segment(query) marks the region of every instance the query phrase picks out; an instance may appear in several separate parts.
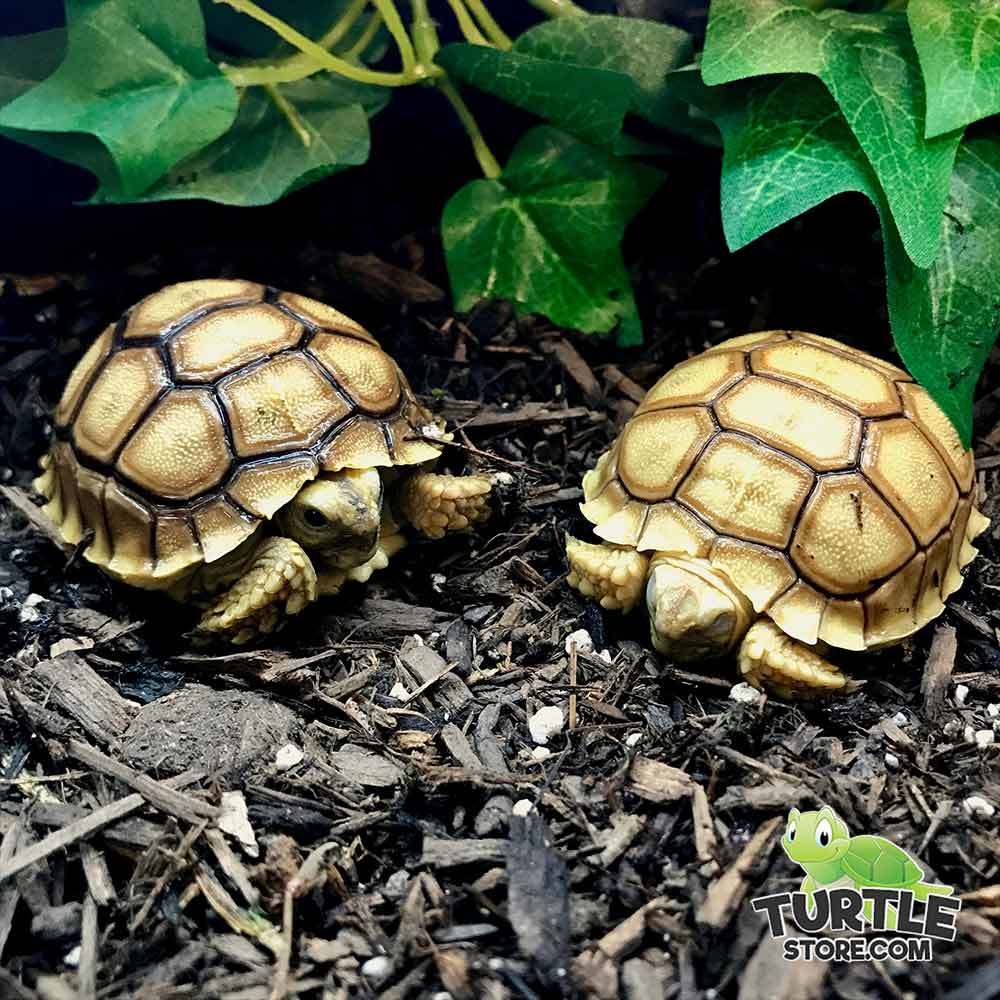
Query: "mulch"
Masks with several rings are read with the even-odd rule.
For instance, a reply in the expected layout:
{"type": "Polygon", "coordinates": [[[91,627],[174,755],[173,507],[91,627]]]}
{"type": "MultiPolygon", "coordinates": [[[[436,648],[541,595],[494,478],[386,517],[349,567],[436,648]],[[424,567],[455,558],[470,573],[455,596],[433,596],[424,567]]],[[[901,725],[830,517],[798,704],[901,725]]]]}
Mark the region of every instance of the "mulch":
{"type": "MultiPolygon", "coordinates": [[[[577,510],[582,472],[602,452],[663,368],[729,335],[780,323],[788,306],[762,296],[712,304],[724,264],[705,258],[677,282],[661,261],[637,277],[644,303],[661,300],[645,350],[622,352],[490,303],[463,317],[452,315],[420,242],[411,238],[381,256],[324,254],[309,246],[267,279],[339,304],[370,325],[396,354],[420,394],[458,430],[444,467],[498,475],[498,512],[481,534],[412,544],[368,584],[310,608],[261,649],[198,649],[184,638],[195,612],[108,582],[74,553],[60,550],[24,500],[60,386],[89,339],[128,302],[175,278],[232,272],[233,265],[191,256],[134,263],[121,274],[96,263],[75,273],[3,278],[0,302],[0,477],[7,483],[0,521],[0,995],[13,998],[345,998],[738,997],[742,1000],[935,997],[982,1000],[1000,994],[1000,772],[994,735],[1000,716],[996,538],[986,535],[975,571],[939,623],[897,649],[850,659],[860,690],[827,706],[733,699],[733,664],[680,669],[650,652],[643,615],[607,616],[564,585],[563,532],[586,530],[577,510]],[[788,809],[832,805],[853,832],[886,835],[918,857],[933,880],[953,885],[964,901],[956,938],[927,963],[786,963],[749,898],[797,888],[802,876],[777,845],[788,809]]],[[[998,508],[995,369],[989,370],[979,406],[979,481],[988,515],[998,508]]]]}

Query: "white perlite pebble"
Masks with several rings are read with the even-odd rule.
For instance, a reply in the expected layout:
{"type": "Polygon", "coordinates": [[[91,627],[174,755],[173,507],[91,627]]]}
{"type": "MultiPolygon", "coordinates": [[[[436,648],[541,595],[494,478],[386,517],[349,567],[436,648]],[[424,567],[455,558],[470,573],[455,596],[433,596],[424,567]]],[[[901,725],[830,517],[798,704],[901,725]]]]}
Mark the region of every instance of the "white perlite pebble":
{"type": "Polygon", "coordinates": [[[898,726],[903,727],[909,725],[909,718],[904,712],[898,712],[893,718],[893,722],[898,726]]]}
{"type": "Polygon", "coordinates": [[[598,654],[599,657],[609,664],[613,663],[613,658],[610,650],[606,649],[605,650],[601,650],[598,654]]]}
{"type": "Polygon", "coordinates": [[[626,745],[631,748],[636,746],[642,740],[642,733],[637,732],[629,735],[626,739],[626,745]]]}
{"type": "Polygon", "coordinates": [[[277,752],[275,758],[275,767],[281,771],[286,771],[298,765],[304,758],[304,754],[302,750],[293,744],[289,743],[281,747],[277,752]]]}
{"type": "Polygon", "coordinates": [[[895,755],[891,753],[885,753],[885,763],[888,768],[893,769],[898,769],[899,765],[899,758],[895,755]]]}
{"type": "Polygon", "coordinates": [[[971,725],[966,725],[963,734],[964,741],[971,744],[975,742],[975,731],[971,725]]]}
{"type": "Polygon", "coordinates": [[[528,727],[532,740],[537,744],[545,745],[551,737],[562,731],[564,723],[562,710],[556,706],[545,706],[534,713],[528,720],[528,727]]]}
{"type": "Polygon", "coordinates": [[[756,688],[745,682],[740,682],[732,687],[729,693],[729,699],[741,704],[753,705],[758,703],[762,697],[762,693],[756,688]]]}
{"type": "Polygon", "coordinates": [[[45,598],[38,594],[32,593],[25,600],[19,612],[19,619],[21,623],[29,624],[38,621],[41,617],[41,613],[38,606],[45,602],[45,598]]]}
{"type": "Polygon", "coordinates": [[[980,730],[975,733],[975,743],[981,748],[991,745],[995,739],[995,735],[992,729],[988,730],[980,730]]]}
{"type": "Polygon", "coordinates": [[[402,682],[397,682],[389,692],[389,697],[396,699],[398,701],[405,701],[409,696],[409,692],[402,682]]]}
{"type": "Polygon", "coordinates": [[[410,873],[404,869],[400,869],[392,874],[386,882],[384,886],[384,892],[391,898],[402,898],[406,893],[410,879],[410,873]]]}
{"type": "Polygon", "coordinates": [[[991,718],[996,718],[1000,717],[1000,703],[992,703],[987,706],[987,712],[991,718]]]}
{"type": "Polygon", "coordinates": [[[66,966],[72,968],[77,968],[79,965],[82,952],[82,945],[77,945],[68,952],[64,957],[63,961],[66,966]]]}
{"type": "Polygon", "coordinates": [[[983,797],[978,795],[972,795],[963,800],[962,805],[967,815],[985,818],[991,817],[995,814],[996,810],[992,803],[983,797]]]}
{"type": "Polygon", "coordinates": [[[586,629],[580,629],[571,633],[566,637],[565,644],[565,650],[568,655],[571,651],[571,647],[575,645],[577,652],[589,653],[593,652],[594,646],[592,638],[586,629]]]}
{"type": "Polygon", "coordinates": [[[521,799],[514,803],[512,810],[512,815],[522,817],[524,817],[531,813],[534,807],[532,802],[527,799],[521,799]]]}
{"type": "Polygon", "coordinates": [[[536,760],[540,761],[548,759],[551,755],[552,751],[546,747],[542,746],[537,746],[532,752],[532,757],[536,760]]]}
{"type": "Polygon", "coordinates": [[[367,978],[379,980],[384,979],[392,970],[392,960],[387,956],[381,955],[370,958],[363,963],[360,970],[362,975],[367,978]]]}
{"type": "Polygon", "coordinates": [[[955,704],[960,707],[965,705],[967,699],[970,692],[969,686],[963,684],[959,684],[955,686],[954,697],[955,704]]]}

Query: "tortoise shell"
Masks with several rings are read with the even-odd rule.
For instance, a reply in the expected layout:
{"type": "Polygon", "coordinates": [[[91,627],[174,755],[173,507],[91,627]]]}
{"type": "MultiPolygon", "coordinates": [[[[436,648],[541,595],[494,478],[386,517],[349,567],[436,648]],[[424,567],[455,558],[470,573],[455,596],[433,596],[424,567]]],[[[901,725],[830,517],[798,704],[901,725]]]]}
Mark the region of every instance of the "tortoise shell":
{"type": "Polygon", "coordinates": [[[605,541],[646,551],[675,552],[708,559],[744,592],[758,613],[766,613],[792,638],[855,650],[898,641],[941,613],[944,601],[962,582],[961,570],[977,553],[970,543],[989,523],[973,506],[974,463],[946,416],[905,370],[826,338],[800,332],[764,332],[731,339],[673,368],[653,386],[614,444],[585,476],[582,511],[605,541]]]}
{"type": "Polygon", "coordinates": [[[114,575],[138,586],[161,588],[201,563],[215,561],[234,549],[320,472],[420,463],[437,458],[440,449],[415,437],[430,421],[396,364],[364,329],[337,310],[313,300],[241,280],[200,280],[169,286],[142,300],[101,334],[73,370],[55,414],[55,439],[36,485],[48,500],[46,508],[67,541],[75,545],[92,533],[85,557],[114,575]]]}
{"type": "Polygon", "coordinates": [[[871,835],[860,835],[851,838],[849,848],[842,860],[843,869],[856,881],[891,888],[903,887],[922,881],[924,871],[899,847],[885,838],[871,835]]]}

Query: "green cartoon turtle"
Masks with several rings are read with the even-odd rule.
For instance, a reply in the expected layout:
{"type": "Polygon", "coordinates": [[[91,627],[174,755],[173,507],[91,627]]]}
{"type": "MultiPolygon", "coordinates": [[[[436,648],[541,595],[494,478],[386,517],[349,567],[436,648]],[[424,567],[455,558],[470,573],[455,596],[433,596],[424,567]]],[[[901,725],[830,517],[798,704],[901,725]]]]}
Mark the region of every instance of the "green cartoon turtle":
{"type": "MultiPolygon", "coordinates": [[[[846,824],[827,806],[819,810],[801,813],[793,807],[781,842],[785,853],[807,873],[799,889],[811,898],[816,889],[837,887],[859,889],[866,887],[888,888],[912,891],[916,899],[923,900],[932,894],[949,895],[954,891],[948,886],[924,882],[922,869],[906,852],[886,838],[870,835],[851,836],[846,824]]],[[[895,913],[890,906],[887,913],[887,929],[895,929],[895,913]]],[[[864,913],[868,923],[872,922],[872,905],[870,901],[865,904],[864,913]]]]}

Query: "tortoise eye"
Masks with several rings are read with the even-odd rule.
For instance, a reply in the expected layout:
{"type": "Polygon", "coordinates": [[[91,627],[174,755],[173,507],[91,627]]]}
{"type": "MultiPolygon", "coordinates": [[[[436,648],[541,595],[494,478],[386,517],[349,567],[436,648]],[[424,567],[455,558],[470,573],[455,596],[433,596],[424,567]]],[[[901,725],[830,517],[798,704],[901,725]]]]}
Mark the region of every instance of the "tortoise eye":
{"type": "Polygon", "coordinates": [[[831,825],[828,819],[824,818],[818,824],[815,835],[817,844],[824,848],[829,845],[832,839],[832,830],[831,825]]]}
{"type": "Polygon", "coordinates": [[[306,523],[311,526],[317,528],[324,527],[327,523],[327,519],[323,513],[317,509],[309,507],[305,509],[303,516],[306,523]]]}
{"type": "Polygon", "coordinates": [[[792,843],[795,839],[797,828],[796,823],[793,821],[788,824],[787,833],[787,840],[792,843]]]}

